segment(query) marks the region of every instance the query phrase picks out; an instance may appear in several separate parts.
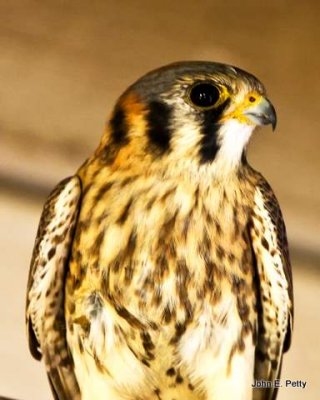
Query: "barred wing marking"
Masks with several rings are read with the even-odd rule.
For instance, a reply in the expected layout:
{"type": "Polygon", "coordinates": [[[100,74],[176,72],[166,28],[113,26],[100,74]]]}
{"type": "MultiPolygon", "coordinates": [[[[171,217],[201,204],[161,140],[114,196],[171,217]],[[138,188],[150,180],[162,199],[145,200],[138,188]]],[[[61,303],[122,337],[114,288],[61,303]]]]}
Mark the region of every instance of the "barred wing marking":
{"type": "Polygon", "coordinates": [[[39,361],[43,356],[47,371],[49,381],[56,399],[63,400],[73,400],[80,399],[79,389],[73,369],[73,361],[66,342],[66,331],[64,311],[64,302],[65,280],[74,231],[80,206],[81,186],[79,177],[75,176],[66,179],[59,183],[48,198],[44,206],[39,225],[30,267],[27,291],[26,314],[26,320],[30,352],[39,361]]]}
{"type": "MultiPolygon", "coordinates": [[[[255,362],[255,380],[275,381],[280,376],[283,353],[289,349],[290,345],[293,320],[293,299],[292,276],[285,225],[278,202],[271,188],[261,175],[255,194],[255,202],[250,231],[253,249],[256,260],[259,295],[259,304],[258,339],[255,362]]],[[[273,388],[254,390],[254,400],[274,400],[277,395],[277,390],[273,388]]]]}

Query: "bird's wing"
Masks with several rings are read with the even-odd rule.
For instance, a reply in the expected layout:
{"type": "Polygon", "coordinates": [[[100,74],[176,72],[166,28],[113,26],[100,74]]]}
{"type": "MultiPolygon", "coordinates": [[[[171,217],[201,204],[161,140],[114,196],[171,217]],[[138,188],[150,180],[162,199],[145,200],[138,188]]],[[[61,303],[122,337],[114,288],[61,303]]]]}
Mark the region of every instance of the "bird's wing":
{"type": "MultiPolygon", "coordinates": [[[[278,380],[280,376],[283,353],[287,351],[290,346],[293,321],[293,297],[292,276],[285,225],[278,202],[270,186],[260,174],[255,193],[255,201],[250,229],[253,251],[255,255],[257,271],[258,303],[259,318],[258,323],[258,340],[256,349],[254,378],[257,380],[272,381],[278,380]]],[[[274,388],[254,390],[254,399],[269,400],[276,398],[278,391],[274,388]]]]}
{"type": "Polygon", "coordinates": [[[64,302],[65,280],[74,231],[80,206],[81,188],[80,178],[76,176],[65,179],[57,185],[46,201],[41,217],[36,238],[30,267],[27,291],[26,310],[26,321],[30,353],[38,360],[44,358],[50,384],[55,398],[61,400],[72,400],[80,398],[78,385],[73,370],[73,362],[66,342],[66,327],[64,313],[64,302]]]}

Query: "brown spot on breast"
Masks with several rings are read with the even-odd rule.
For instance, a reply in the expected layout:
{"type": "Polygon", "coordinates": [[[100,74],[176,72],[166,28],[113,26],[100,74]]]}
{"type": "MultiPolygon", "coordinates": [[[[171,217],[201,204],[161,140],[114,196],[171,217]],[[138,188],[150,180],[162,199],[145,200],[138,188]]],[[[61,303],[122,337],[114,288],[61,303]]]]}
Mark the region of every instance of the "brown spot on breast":
{"type": "Polygon", "coordinates": [[[228,313],[226,312],[222,314],[221,313],[220,321],[220,325],[222,326],[226,326],[228,319],[228,313]]]}
{"type": "Polygon", "coordinates": [[[166,324],[170,323],[171,320],[175,317],[176,313],[174,309],[173,309],[168,305],[167,304],[163,311],[162,315],[162,319],[165,323],[166,324]]]}
{"type": "Polygon", "coordinates": [[[109,376],[111,376],[110,372],[108,370],[102,363],[98,356],[94,351],[93,353],[93,357],[97,368],[101,373],[106,374],[109,376]]]}
{"type": "Polygon", "coordinates": [[[162,300],[162,294],[158,287],[153,293],[152,300],[152,305],[159,306],[162,300]]]}
{"type": "Polygon", "coordinates": [[[217,220],[215,223],[216,230],[218,235],[221,236],[223,232],[222,231],[221,225],[220,224],[217,220]]]}
{"type": "Polygon", "coordinates": [[[188,297],[188,286],[190,282],[190,273],[187,267],[186,261],[183,259],[179,259],[177,263],[176,272],[176,283],[177,291],[180,301],[180,302],[184,307],[187,312],[189,313],[193,312],[190,310],[192,309],[190,301],[188,297]]]}
{"type": "MultiPolygon", "coordinates": [[[[124,249],[121,250],[111,262],[110,261],[109,267],[113,272],[118,273],[122,266],[124,269],[125,264],[125,260],[131,260],[136,247],[136,234],[133,230],[130,234],[127,244],[124,249]]],[[[131,268],[135,265],[131,264],[131,268]]]]}
{"type": "Polygon", "coordinates": [[[77,264],[81,264],[82,256],[81,252],[77,249],[75,250],[74,250],[71,256],[71,262],[73,261],[77,264]]]}
{"type": "Polygon", "coordinates": [[[157,199],[157,196],[152,196],[148,201],[146,205],[146,209],[149,210],[151,209],[154,203],[157,199]]]}
{"type": "Polygon", "coordinates": [[[108,182],[104,183],[99,189],[95,195],[93,200],[93,204],[97,204],[105,195],[112,187],[114,184],[113,180],[108,182]]]}
{"type": "Polygon", "coordinates": [[[239,352],[243,352],[245,349],[245,345],[244,341],[242,337],[241,336],[238,340],[237,347],[239,352]]]}
{"type": "MultiPolygon", "coordinates": [[[[145,279],[142,285],[143,289],[145,290],[149,290],[154,288],[154,281],[150,275],[148,275],[145,279]]],[[[138,293],[139,296],[141,296],[140,290],[138,293]]]]}
{"type": "Polygon", "coordinates": [[[156,260],[156,265],[154,271],[154,280],[157,282],[161,282],[166,274],[169,272],[168,262],[167,260],[166,253],[165,255],[162,248],[159,249],[160,252],[157,257],[156,260]]]}
{"type": "Polygon", "coordinates": [[[144,324],[140,321],[124,307],[116,305],[115,304],[115,309],[119,316],[120,316],[126,320],[129,324],[130,325],[137,328],[142,329],[144,328],[144,324]]]}
{"type": "Polygon", "coordinates": [[[217,287],[216,286],[212,292],[209,292],[209,299],[211,304],[213,305],[217,303],[221,298],[222,295],[221,288],[217,287]]]}
{"type": "Polygon", "coordinates": [[[208,231],[205,229],[204,228],[202,240],[203,241],[199,242],[199,252],[203,254],[205,259],[207,258],[210,259],[211,251],[212,247],[211,240],[209,236],[208,231]]]}
{"type": "MultiPolygon", "coordinates": [[[[83,187],[82,194],[82,202],[91,188],[92,186],[92,182],[90,182],[84,185],[86,186],[83,187]]],[[[96,172],[98,171],[100,170],[96,170],[96,172]]]]}
{"type": "Polygon", "coordinates": [[[132,261],[131,263],[127,264],[125,268],[125,275],[124,282],[127,286],[132,281],[134,269],[134,267],[132,261]]]}
{"type": "Polygon", "coordinates": [[[148,367],[150,367],[150,363],[144,358],[143,359],[142,357],[141,362],[148,367]]]}
{"type": "Polygon", "coordinates": [[[157,389],[154,389],[154,392],[158,399],[159,400],[161,400],[161,395],[160,397],[161,393],[161,392],[159,388],[155,388],[157,389]]]}
{"type": "Polygon", "coordinates": [[[184,220],[183,224],[182,235],[185,241],[187,239],[190,223],[192,217],[193,211],[192,209],[184,220]]]}
{"type": "Polygon", "coordinates": [[[148,324],[151,329],[155,331],[159,329],[158,325],[154,322],[152,321],[150,321],[149,324],[148,324]]]}
{"type": "Polygon", "coordinates": [[[252,325],[250,321],[243,321],[242,329],[241,331],[241,335],[244,337],[251,332],[252,332],[253,328],[252,330],[252,325]]]}
{"type": "Polygon", "coordinates": [[[133,176],[129,176],[123,179],[120,183],[120,187],[123,188],[135,180],[138,177],[135,175],[133,176]]]}
{"type": "Polygon", "coordinates": [[[236,275],[233,275],[231,279],[232,281],[232,292],[236,294],[239,294],[245,290],[246,284],[245,280],[236,275]]]}
{"type": "Polygon", "coordinates": [[[233,208],[233,216],[234,234],[234,239],[236,240],[240,234],[240,222],[238,217],[238,213],[236,209],[237,208],[233,208]]]}
{"type": "Polygon", "coordinates": [[[82,339],[79,335],[78,338],[78,345],[80,353],[83,354],[84,350],[83,343],[82,344],[82,339]]]}
{"type": "Polygon", "coordinates": [[[130,208],[133,202],[133,198],[131,197],[123,209],[121,213],[116,222],[121,225],[123,225],[126,221],[129,215],[130,208]]]}
{"type": "Polygon", "coordinates": [[[104,271],[102,274],[100,282],[101,287],[100,288],[102,295],[107,299],[110,292],[110,269],[107,269],[107,271],[104,271]]]}
{"type": "Polygon", "coordinates": [[[249,308],[246,299],[245,295],[242,295],[237,297],[237,305],[238,313],[242,321],[245,320],[247,320],[249,316],[249,308]]]}
{"type": "Polygon", "coordinates": [[[140,338],[141,336],[143,346],[147,352],[148,351],[153,350],[155,348],[154,344],[153,344],[149,333],[145,331],[142,331],[140,334],[140,338]]]}
{"type": "Polygon", "coordinates": [[[160,239],[159,240],[165,241],[165,238],[169,235],[167,234],[171,233],[175,225],[176,219],[178,214],[178,210],[176,210],[173,214],[167,217],[165,221],[160,230],[159,235],[163,237],[158,238],[160,239]]]}
{"type": "Polygon", "coordinates": [[[216,267],[214,263],[210,260],[207,260],[205,264],[206,274],[204,284],[204,292],[209,291],[213,291],[214,289],[214,283],[215,271],[216,267]]]}
{"type": "Polygon", "coordinates": [[[218,260],[222,260],[225,256],[225,251],[219,244],[216,249],[216,253],[218,258],[220,259],[218,260]]]}
{"type": "Polygon", "coordinates": [[[166,202],[167,198],[173,194],[175,192],[176,188],[174,187],[172,188],[171,188],[164,193],[159,199],[159,201],[163,203],[166,202]]]}
{"type": "Polygon", "coordinates": [[[175,259],[177,254],[176,250],[176,247],[173,241],[170,241],[167,247],[168,256],[174,259],[174,257],[175,259]]]}
{"type": "Polygon", "coordinates": [[[128,243],[127,246],[125,250],[125,254],[126,254],[128,258],[132,258],[134,252],[136,247],[136,235],[134,231],[132,231],[129,237],[128,243]]]}
{"type": "Polygon", "coordinates": [[[88,335],[90,331],[90,326],[91,326],[90,322],[87,318],[87,317],[83,315],[73,320],[73,323],[79,325],[85,334],[88,335]]]}
{"type": "Polygon", "coordinates": [[[151,339],[151,338],[150,334],[146,331],[142,331],[140,334],[141,340],[142,340],[142,344],[148,358],[148,360],[153,360],[155,357],[152,351],[153,349],[154,351],[155,347],[151,339]]]}
{"type": "Polygon", "coordinates": [[[185,333],[186,329],[186,325],[187,324],[178,322],[175,326],[176,333],[175,331],[175,336],[171,339],[170,344],[175,344],[180,340],[181,336],[185,333]]]}
{"type": "Polygon", "coordinates": [[[104,236],[104,232],[103,230],[99,232],[99,233],[96,237],[93,244],[92,245],[89,250],[90,256],[98,256],[99,252],[100,252],[101,246],[104,236]]]}
{"type": "Polygon", "coordinates": [[[251,270],[252,262],[252,260],[251,251],[249,247],[248,248],[244,250],[241,257],[240,266],[242,272],[247,273],[251,270]]]}
{"type": "Polygon", "coordinates": [[[175,372],[175,368],[172,367],[170,368],[166,371],[166,375],[171,377],[175,375],[176,371],[175,372]]]}

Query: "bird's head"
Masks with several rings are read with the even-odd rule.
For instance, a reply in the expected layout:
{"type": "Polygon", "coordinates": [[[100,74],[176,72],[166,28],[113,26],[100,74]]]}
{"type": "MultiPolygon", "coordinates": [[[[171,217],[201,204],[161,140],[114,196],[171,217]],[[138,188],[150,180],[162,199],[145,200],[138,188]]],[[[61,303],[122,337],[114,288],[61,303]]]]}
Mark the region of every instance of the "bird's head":
{"type": "Polygon", "coordinates": [[[175,63],[148,73],[127,89],[120,98],[114,110],[100,150],[104,150],[106,159],[117,166],[132,166],[138,162],[145,167],[161,163],[165,168],[175,167],[181,170],[191,165],[193,169],[210,169],[222,174],[236,170],[244,158],[246,146],[255,127],[261,125],[271,124],[274,129],[276,125],[276,115],[274,107],[267,98],[264,87],[259,80],[252,75],[238,68],[220,63],[191,61],[175,63]]]}

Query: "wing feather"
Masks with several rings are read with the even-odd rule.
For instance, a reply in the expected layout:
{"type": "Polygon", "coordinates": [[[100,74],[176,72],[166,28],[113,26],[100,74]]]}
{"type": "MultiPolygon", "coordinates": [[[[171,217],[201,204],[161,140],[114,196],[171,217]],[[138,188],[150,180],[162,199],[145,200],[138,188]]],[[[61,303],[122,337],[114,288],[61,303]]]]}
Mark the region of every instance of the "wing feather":
{"type": "Polygon", "coordinates": [[[75,227],[80,206],[81,186],[79,177],[75,176],[63,180],[53,191],[49,196],[44,206],[39,225],[34,247],[28,279],[26,309],[26,319],[29,348],[32,355],[39,361],[43,356],[46,367],[50,384],[55,397],[61,400],[80,399],[79,389],[73,369],[73,361],[67,345],[64,312],[64,288],[68,262],[75,227]]]}
{"type": "MultiPolygon", "coordinates": [[[[271,188],[265,179],[260,174],[255,194],[255,203],[250,228],[253,250],[255,255],[257,271],[257,283],[259,296],[258,307],[259,318],[258,323],[258,340],[256,349],[255,368],[255,379],[274,382],[280,377],[283,353],[289,349],[290,345],[293,320],[293,298],[292,275],[285,225],[278,202],[271,188]]],[[[277,388],[254,390],[254,400],[274,400],[277,395],[277,388]]]]}

